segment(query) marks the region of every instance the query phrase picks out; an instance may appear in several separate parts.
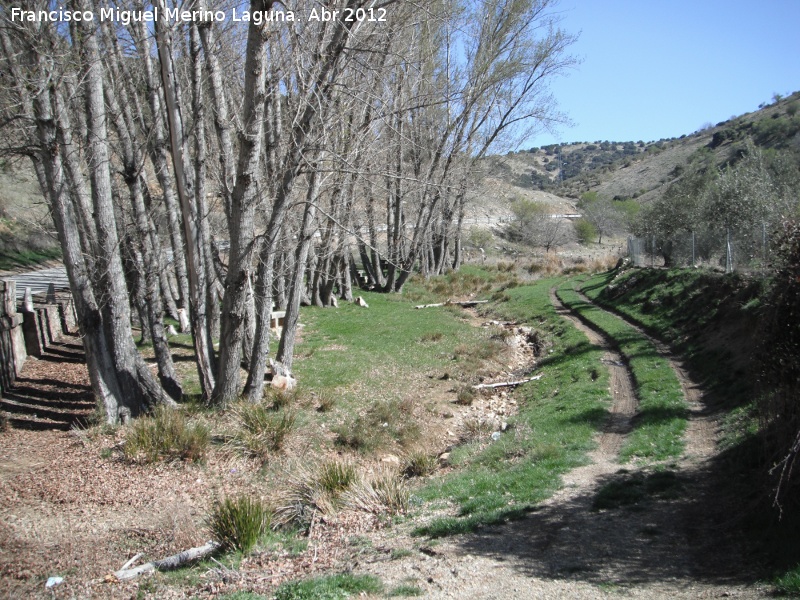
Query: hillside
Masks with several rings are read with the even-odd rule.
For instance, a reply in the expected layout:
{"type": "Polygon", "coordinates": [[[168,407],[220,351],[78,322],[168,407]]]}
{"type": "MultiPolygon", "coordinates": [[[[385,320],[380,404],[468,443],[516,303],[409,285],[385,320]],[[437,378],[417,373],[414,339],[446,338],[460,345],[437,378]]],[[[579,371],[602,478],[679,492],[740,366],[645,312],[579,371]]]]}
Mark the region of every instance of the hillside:
{"type": "Polygon", "coordinates": [[[599,141],[551,145],[485,159],[490,176],[521,189],[547,191],[563,198],[577,200],[586,191],[596,191],[602,196],[614,199],[634,198],[646,203],[660,197],[671,183],[679,179],[689,163],[700,156],[709,162],[720,166],[734,159],[744,140],[749,136],[759,146],[773,149],[800,148],[800,91],[753,112],[738,116],[680,137],[651,142],[635,141],[619,142],[599,141]]]}
{"type": "Polygon", "coordinates": [[[27,161],[13,164],[6,162],[0,163],[0,270],[43,261],[61,255],[50,216],[34,174],[27,161]]]}

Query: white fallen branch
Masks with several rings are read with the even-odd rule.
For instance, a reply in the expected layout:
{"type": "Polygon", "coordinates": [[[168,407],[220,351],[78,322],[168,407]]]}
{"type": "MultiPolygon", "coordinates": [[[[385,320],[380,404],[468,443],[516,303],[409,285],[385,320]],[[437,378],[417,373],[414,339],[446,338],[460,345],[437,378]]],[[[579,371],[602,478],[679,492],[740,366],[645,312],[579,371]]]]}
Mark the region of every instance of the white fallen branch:
{"type": "Polygon", "coordinates": [[[471,387],[476,390],[485,389],[491,389],[505,387],[512,387],[516,386],[532,381],[542,379],[543,373],[538,375],[530,378],[519,380],[506,382],[502,382],[487,384],[478,384],[471,387]]]}
{"type": "MultiPolygon", "coordinates": [[[[177,568],[185,564],[206,556],[210,554],[219,548],[220,544],[214,541],[210,541],[202,546],[189,549],[174,555],[129,569],[124,567],[113,574],[117,580],[122,581],[134,579],[144,574],[157,570],[169,570],[177,568]]],[[[133,559],[126,564],[126,566],[132,563],[133,559]]]]}
{"type": "Polygon", "coordinates": [[[455,301],[448,301],[447,302],[430,304],[420,305],[415,306],[415,309],[421,309],[428,308],[445,306],[450,305],[456,305],[464,307],[469,307],[490,302],[487,300],[455,301]]]}
{"type": "Polygon", "coordinates": [[[138,553],[135,555],[121,567],[120,571],[124,571],[130,567],[138,561],[143,555],[142,553],[138,553]]]}

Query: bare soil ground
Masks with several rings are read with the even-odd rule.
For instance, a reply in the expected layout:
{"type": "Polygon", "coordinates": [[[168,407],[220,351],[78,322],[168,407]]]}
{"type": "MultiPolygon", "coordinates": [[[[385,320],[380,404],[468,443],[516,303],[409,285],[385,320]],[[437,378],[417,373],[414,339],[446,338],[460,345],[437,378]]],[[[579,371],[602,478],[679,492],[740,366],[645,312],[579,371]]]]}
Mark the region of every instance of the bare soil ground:
{"type": "MultiPolygon", "coordinates": [[[[703,404],[702,391],[677,361],[673,361],[691,408],[685,455],[670,468],[678,474],[679,495],[651,498],[631,506],[594,510],[597,492],[606,485],[651,477],[654,471],[645,464],[619,464],[616,458],[636,409],[635,389],[624,361],[605,338],[585,326],[562,307],[558,310],[605,352],[603,363],[611,370],[614,401],[610,417],[587,464],[565,475],[563,488],[522,520],[435,542],[409,535],[416,523],[389,524],[368,514],[345,512],[318,520],[312,528],[307,549],[294,553],[284,550],[258,552],[233,569],[218,565],[174,577],[120,584],[108,576],[136,553],[144,552],[147,559],[159,558],[202,543],[207,536],[202,519],[214,497],[233,491],[253,491],[260,464],[214,453],[205,465],[166,464],[153,467],[130,464],[119,457],[120,434],[104,434],[102,430],[34,431],[13,429],[0,433],[0,596],[52,598],[43,585],[49,575],[61,575],[66,581],[54,590],[57,597],[209,598],[242,589],[268,594],[281,582],[320,573],[347,570],[378,575],[389,590],[404,585],[417,587],[426,598],[600,598],[626,596],[639,598],[768,597],[767,589],[752,584],[745,553],[724,525],[724,507],[713,494],[713,465],[717,426],[703,404]]],[[[477,416],[500,421],[515,410],[515,399],[507,390],[481,396],[470,408],[451,405],[453,414],[441,432],[440,447],[451,445],[462,420],[477,416]]],[[[78,362],[30,361],[23,375],[31,388],[38,379],[57,389],[59,380],[73,386],[87,386],[85,367],[78,362]]],[[[530,369],[535,358],[524,331],[514,324],[496,324],[511,330],[507,370],[495,378],[507,378],[530,369]]]]}

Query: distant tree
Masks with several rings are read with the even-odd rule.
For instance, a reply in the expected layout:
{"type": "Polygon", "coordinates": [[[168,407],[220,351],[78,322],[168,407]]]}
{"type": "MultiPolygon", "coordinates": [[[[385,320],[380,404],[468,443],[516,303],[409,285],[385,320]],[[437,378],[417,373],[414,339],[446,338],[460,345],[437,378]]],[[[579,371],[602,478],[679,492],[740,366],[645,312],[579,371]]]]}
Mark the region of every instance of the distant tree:
{"type": "Polygon", "coordinates": [[[601,244],[604,235],[612,235],[620,230],[625,220],[624,216],[616,207],[614,202],[597,194],[596,192],[589,192],[583,196],[578,205],[584,219],[592,225],[596,231],[597,239],[597,243],[601,244]]]}
{"type": "Polygon", "coordinates": [[[691,157],[685,174],[668,188],[663,197],[644,208],[634,221],[633,231],[637,235],[658,237],[666,266],[674,264],[680,243],[691,232],[695,233],[696,251],[700,257],[711,257],[730,235],[736,242],[739,256],[761,257],[763,249],[763,234],[775,229],[783,218],[798,213],[798,167],[795,155],[787,151],[766,153],[748,140],[738,161],[721,169],[713,167],[708,149],[691,157]]]}
{"type": "Polygon", "coordinates": [[[565,219],[554,216],[555,212],[551,206],[528,200],[519,200],[512,207],[514,218],[506,228],[505,233],[510,240],[534,247],[541,247],[548,251],[569,242],[571,238],[571,228],[565,219]]]}
{"type": "Polygon", "coordinates": [[[575,221],[574,225],[576,236],[581,244],[588,245],[598,234],[597,230],[591,222],[584,218],[582,218],[575,221]]]}

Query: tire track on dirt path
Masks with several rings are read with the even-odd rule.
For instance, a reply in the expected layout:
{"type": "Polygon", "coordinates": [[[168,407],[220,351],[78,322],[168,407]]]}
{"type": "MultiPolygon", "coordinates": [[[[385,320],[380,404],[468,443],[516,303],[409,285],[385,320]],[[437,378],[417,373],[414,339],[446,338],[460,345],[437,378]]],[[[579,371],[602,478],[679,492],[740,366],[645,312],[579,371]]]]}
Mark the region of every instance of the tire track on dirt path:
{"type": "Polygon", "coordinates": [[[626,315],[597,303],[580,291],[576,290],[580,299],[593,307],[616,316],[651,343],[661,357],[668,361],[678,380],[687,406],[687,423],[683,438],[685,446],[683,454],[675,465],[684,483],[684,493],[694,499],[676,512],[676,517],[681,520],[695,560],[691,570],[695,575],[715,579],[757,578],[757,570],[748,550],[748,541],[736,527],[731,527],[731,519],[739,510],[738,499],[719,493],[721,474],[716,463],[720,438],[720,426],[714,409],[705,401],[706,392],[701,384],[691,376],[685,361],[671,349],[669,345],[648,333],[640,324],[626,315]]]}
{"type": "Polygon", "coordinates": [[[637,411],[638,401],[635,391],[636,387],[631,373],[622,356],[605,336],[589,326],[562,303],[557,293],[557,289],[554,287],[550,289],[550,299],[558,314],[568,321],[588,338],[591,344],[604,350],[602,362],[608,368],[610,377],[610,390],[612,397],[612,404],[609,410],[609,418],[598,440],[598,450],[600,456],[593,456],[594,459],[616,460],[625,438],[632,428],[631,420],[637,411]]]}
{"type": "Polygon", "coordinates": [[[686,445],[685,458],[692,462],[702,462],[714,455],[718,439],[717,426],[716,422],[703,402],[704,393],[701,385],[690,376],[683,360],[673,352],[667,344],[649,334],[639,325],[624,315],[612,310],[607,309],[595,302],[579,290],[576,291],[581,300],[600,310],[614,315],[622,320],[650,342],[661,357],[667,360],[675,373],[687,404],[688,414],[687,428],[683,438],[686,445]]]}

